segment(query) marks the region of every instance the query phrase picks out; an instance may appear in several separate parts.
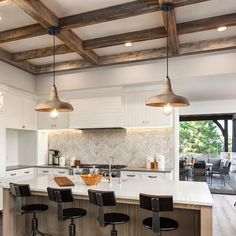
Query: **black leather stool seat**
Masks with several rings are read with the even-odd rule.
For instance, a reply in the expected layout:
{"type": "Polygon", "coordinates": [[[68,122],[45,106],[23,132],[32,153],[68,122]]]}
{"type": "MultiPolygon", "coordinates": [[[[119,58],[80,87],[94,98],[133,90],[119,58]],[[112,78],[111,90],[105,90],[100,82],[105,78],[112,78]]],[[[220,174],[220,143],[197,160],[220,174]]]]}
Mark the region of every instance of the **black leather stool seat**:
{"type": "MultiPolygon", "coordinates": [[[[161,217],[160,218],[160,230],[163,231],[169,231],[174,230],[178,228],[178,223],[174,220],[169,218],[161,217]]],[[[152,229],[152,217],[148,218],[147,218],[143,220],[143,225],[147,228],[152,229]]]]}
{"type": "Polygon", "coordinates": [[[24,206],[20,209],[22,209],[22,211],[29,213],[37,213],[41,212],[46,211],[48,210],[48,206],[43,204],[32,204],[24,206]]]}
{"type": "Polygon", "coordinates": [[[120,213],[105,213],[104,216],[104,222],[106,225],[111,224],[109,225],[123,224],[129,222],[130,218],[128,215],[120,213]]]}
{"type": "Polygon", "coordinates": [[[63,209],[63,219],[74,219],[79,218],[85,216],[87,212],[86,211],[86,210],[79,208],[67,208],[63,209]]]}

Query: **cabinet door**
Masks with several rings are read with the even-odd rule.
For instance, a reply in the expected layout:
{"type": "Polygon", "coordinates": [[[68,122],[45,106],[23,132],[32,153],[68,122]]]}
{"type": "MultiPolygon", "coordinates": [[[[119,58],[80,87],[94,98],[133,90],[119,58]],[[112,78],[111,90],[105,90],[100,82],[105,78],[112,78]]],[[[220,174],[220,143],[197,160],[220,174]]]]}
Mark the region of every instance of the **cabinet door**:
{"type": "Polygon", "coordinates": [[[45,129],[45,130],[56,129],[65,129],[69,128],[69,114],[67,113],[59,113],[59,116],[56,118],[51,118],[50,113],[45,113],[39,112],[38,115],[38,128],[42,130],[45,129]]]}
{"type": "MultiPolygon", "coordinates": [[[[148,127],[154,127],[167,128],[172,126],[172,122],[173,116],[171,115],[168,116],[163,113],[163,108],[155,107],[145,106],[145,117],[146,115],[145,121],[146,119],[145,126],[148,127]]],[[[159,94],[159,91],[148,91],[150,92],[146,92],[145,101],[146,102],[150,96],[156,95],[159,94]]]]}
{"type": "Polygon", "coordinates": [[[35,100],[28,98],[23,98],[23,121],[22,128],[29,130],[36,130],[37,128],[37,112],[35,111],[36,105],[37,104],[35,100]]]}
{"type": "Polygon", "coordinates": [[[7,93],[6,94],[5,104],[6,110],[6,128],[18,129],[22,129],[23,123],[23,98],[22,98],[19,96],[13,94],[7,93]]]}
{"type": "Polygon", "coordinates": [[[146,121],[145,118],[145,93],[143,92],[129,92],[125,93],[123,98],[124,108],[124,126],[127,127],[142,127],[144,126],[146,121]]]}

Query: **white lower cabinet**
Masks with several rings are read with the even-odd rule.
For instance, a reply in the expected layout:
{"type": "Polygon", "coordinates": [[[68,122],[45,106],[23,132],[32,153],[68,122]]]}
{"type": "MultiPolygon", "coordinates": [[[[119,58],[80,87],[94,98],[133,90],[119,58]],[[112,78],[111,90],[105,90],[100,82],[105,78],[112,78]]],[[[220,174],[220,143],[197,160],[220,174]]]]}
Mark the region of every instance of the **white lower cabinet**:
{"type": "Polygon", "coordinates": [[[26,169],[22,169],[7,171],[6,174],[6,178],[11,180],[11,179],[13,180],[15,179],[20,180],[24,180],[31,179],[35,177],[35,172],[34,168],[24,168],[26,169]]]}
{"type": "Polygon", "coordinates": [[[127,171],[121,171],[121,177],[123,178],[144,179],[148,179],[165,180],[172,180],[172,173],[170,172],[143,172],[127,171]]]}
{"type": "Polygon", "coordinates": [[[69,170],[65,168],[37,168],[38,170],[38,177],[45,175],[69,175],[69,170]]]}

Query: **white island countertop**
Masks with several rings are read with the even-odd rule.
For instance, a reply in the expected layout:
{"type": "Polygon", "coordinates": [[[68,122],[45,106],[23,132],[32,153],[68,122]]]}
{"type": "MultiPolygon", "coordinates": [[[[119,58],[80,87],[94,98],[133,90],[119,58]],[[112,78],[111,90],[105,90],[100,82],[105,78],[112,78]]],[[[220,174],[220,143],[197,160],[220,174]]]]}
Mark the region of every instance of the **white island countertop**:
{"type": "MultiPolygon", "coordinates": [[[[139,193],[151,194],[156,195],[172,195],[175,204],[186,204],[206,206],[213,206],[213,200],[207,184],[208,183],[198,182],[172,181],[166,181],[146,179],[123,179],[119,184],[119,180],[114,178],[112,179],[112,183],[102,181],[102,182],[95,186],[88,186],[83,183],[77,175],[76,177],[77,181],[75,182],[73,176],[67,176],[76,184],[72,189],[74,195],[83,196],[88,196],[88,189],[91,189],[107,191],[114,191],[117,199],[128,200],[139,200],[139,193]]],[[[29,184],[32,191],[41,192],[46,192],[48,187],[60,188],[55,182],[52,176],[44,176],[39,178],[23,181],[13,181],[16,183],[22,183],[29,184]]],[[[9,183],[5,182],[1,183],[2,188],[9,188],[9,183]]]]}

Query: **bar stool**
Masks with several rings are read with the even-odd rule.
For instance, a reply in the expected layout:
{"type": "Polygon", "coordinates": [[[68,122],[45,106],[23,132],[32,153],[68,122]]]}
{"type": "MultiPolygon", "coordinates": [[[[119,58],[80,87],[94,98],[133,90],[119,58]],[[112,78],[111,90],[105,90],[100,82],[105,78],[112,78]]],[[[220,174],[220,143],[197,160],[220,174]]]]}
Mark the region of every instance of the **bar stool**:
{"type": "Polygon", "coordinates": [[[50,236],[49,234],[43,233],[38,230],[38,220],[36,216],[37,213],[40,213],[48,210],[48,206],[44,204],[31,204],[22,206],[22,200],[27,197],[31,197],[32,196],[30,188],[31,187],[27,184],[20,184],[10,183],[10,192],[12,196],[16,198],[17,202],[17,211],[21,214],[26,214],[30,213],[33,214],[32,222],[32,226],[31,233],[28,235],[33,236],[39,235],[46,236],[50,236]]]}
{"type": "Polygon", "coordinates": [[[49,200],[57,202],[58,212],[58,220],[60,221],[64,221],[68,219],[72,221],[71,222],[69,226],[69,236],[75,236],[76,234],[76,227],[74,223],[74,219],[80,218],[85,216],[87,214],[86,210],[85,210],[81,208],[63,208],[63,203],[66,203],[73,202],[73,198],[72,191],[71,189],[60,189],[52,188],[48,187],[47,189],[49,200]]]}
{"type": "Polygon", "coordinates": [[[160,212],[165,211],[173,211],[173,197],[171,196],[159,196],[143,194],[140,194],[140,207],[144,209],[152,211],[153,213],[152,217],[144,219],[143,222],[144,227],[145,227],[152,230],[154,234],[159,235],[161,235],[161,231],[169,231],[176,230],[178,227],[178,223],[174,220],[170,218],[162,217],[160,217],[160,212]]]}
{"type": "Polygon", "coordinates": [[[117,231],[115,227],[117,225],[124,224],[128,222],[129,222],[130,218],[128,215],[120,213],[104,213],[104,207],[107,206],[115,206],[116,204],[116,200],[115,195],[113,191],[104,191],[88,190],[89,198],[91,203],[97,206],[98,206],[98,217],[99,225],[102,227],[106,227],[104,226],[110,225],[112,226],[111,235],[112,236],[117,236],[117,231]]]}

